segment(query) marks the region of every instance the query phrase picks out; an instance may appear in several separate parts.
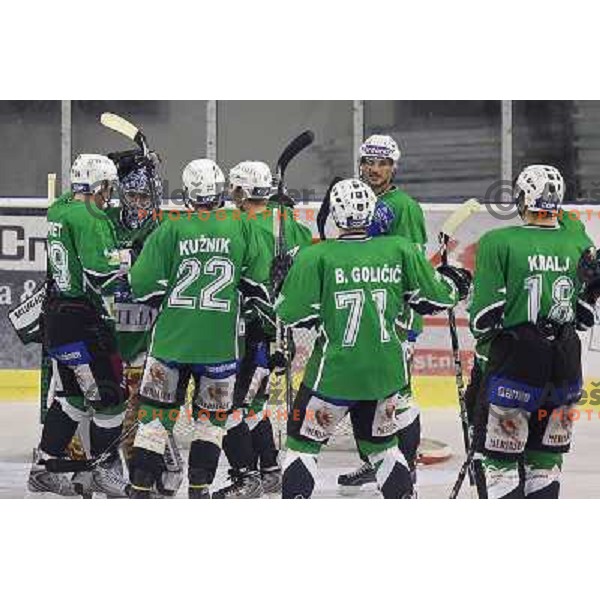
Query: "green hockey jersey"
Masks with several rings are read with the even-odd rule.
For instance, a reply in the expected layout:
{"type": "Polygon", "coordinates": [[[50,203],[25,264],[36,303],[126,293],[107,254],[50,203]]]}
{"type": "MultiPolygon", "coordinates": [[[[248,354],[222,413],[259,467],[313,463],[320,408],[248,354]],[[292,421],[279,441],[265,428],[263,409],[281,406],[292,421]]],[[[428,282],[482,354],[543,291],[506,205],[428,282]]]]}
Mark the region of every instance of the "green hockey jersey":
{"type": "MultiPolygon", "coordinates": [[[[412,242],[424,253],[427,240],[427,235],[423,211],[419,203],[403,191],[394,187],[378,197],[374,217],[368,231],[371,236],[384,235],[392,235],[401,236],[412,242]]],[[[404,329],[411,330],[418,335],[423,329],[423,317],[404,307],[397,319],[404,329]]],[[[403,332],[403,338],[407,334],[403,332]]]]}
{"type": "MultiPolygon", "coordinates": [[[[157,309],[143,303],[122,300],[117,297],[113,307],[117,340],[120,352],[124,361],[131,363],[145,354],[149,344],[152,327],[158,313],[157,309]]],[[[132,250],[134,255],[139,253],[146,239],[159,224],[159,220],[149,219],[138,229],[132,229],[124,225],[121,219],[121,209],[116,206],[107,210],[108,215],[112,222],[116,233],[119,250],[132,250]]]]}
{"type": "Polygon", "coordinates": [[[243,218],[237,210],[218,210],[213,212],[201,212],[179,213],[178,220],[165,222],[148,237],[141,253],[130,271],[130,284],[136,300],[146,301],[152,298],[162,298],[161,308],[152,335],[149,353],[160,360],[192,364],[209,364],[239,359],[238,338],[240,311],[240,293],[264,307],[270,305],[267,286],[271,263],[256,225],[243,218]]]}
{"type": "Polygon", "coordinates": [[[47,246],[49,271],[60,296],[71,298],[85,298],[99,308],[103,307],[102,294],[110,292],[110,286],[120,269],[120,261],[116,236],[112,223],[105,214],[94,206],[82,201],[74,201],[72,193],[64,193],[49,208],[47,213],[48,229],[48,239],[47,246]]]}
{"type": "MultiPolygon", "coordinates": [[[[531,225],[520,225],[491,230],[480,239],[477,251],[473,291],[469,310],[471,329],[476,338],[488,339],[493,330],[500,327],[507,328],[528,322],[535,323],[542,317],[561,324],[574,322],[578,294],[581,287],[576,275],[577,265],[583,251],[592,244],[582,225],[558,225],[554,227],[543,227],[531,225]]],[[[485,354],[484,349],[478,348],[479,354],[485,354]]]]}
{"type": "MultiPolygon", "coordinates": [[[[286,207],[284,211],[285,216],[280,218],[280,222],[283,223],[284,233],[284,237],[287,251],[293,252],[312,244],[312,234],[309,228],[304,225],[294,218],[294,214],[292,210],[286,207]]],[[[279,209],[279,205],[273,202],[268,202],[266,210],[261,213],[245,213],[248,220],[255,221],[265,236],[266,245],[271,248],[272,253],[271,258],[274,258],[275,252],[275,235],[277,231],[277,225],[274,221],[274,216],[279,209]]]]}
{"type": "Polygon", "coordinates": [[[456,301],[455,287],[439,276],[415,245],[399,236],[384,236],[373,238],[362,236],[347,236],[334,240],[328,240],[301,251],[292,266],[276,304],[277,313],[284,323],[295,327],[317,322],[320,326],[318,337],[305,371],[304,384],[324,397],[348,400],[377,400],[396,392],[407,383],[407,375],[400,344],[394,326],[397,314],[405,302],[422,313],[435,312],[453,306],[456,301]]]}

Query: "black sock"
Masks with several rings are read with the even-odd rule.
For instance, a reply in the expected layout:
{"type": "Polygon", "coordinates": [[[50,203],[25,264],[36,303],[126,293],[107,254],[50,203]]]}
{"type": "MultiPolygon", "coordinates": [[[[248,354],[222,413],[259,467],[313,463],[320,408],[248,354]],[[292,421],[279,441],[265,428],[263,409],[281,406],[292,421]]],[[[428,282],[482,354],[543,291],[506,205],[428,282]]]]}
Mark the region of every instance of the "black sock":
{"type": "Polygon", "coordinates": [[[52,456],[62,456],[78,427],[78,423],[69,417],[63,410],[59,402],[55,400],[50,407],[46,415],[43,428],[40,445],[40,449],[44,452],[52,456]]]}
{"type": "Polygon", "coordinates": [[[415,471],[417,454],[420,441],[421,429],[420,417],[418,414],[417,417],[408,425],[398,432],[398,447],[406,459],[411,472],[415,471]]]}
{"type": "Polygon", "coordinates": [[[223,442],[223,449],[232,469],[236,470],[251,469],[253,464],[254,453],[252,445],[252,437],[248,426],[245,421],[241,421],[238,425],[228,430],[223,442]]]}
{"type": "Polygon", "coordinates": [[[122,425],[110,428],[99,427],[92,419],[90,426],[90,443],[92,455],[93,457],[97,457],[106,451],[106,449],[110,447],[111,456],[115,456],[118,452],[119,446],[116,442],[122,431],[122,425]]]}
{"type": "Polygon", "coordinates": [[[278,452],[275,446],[271,421],[268,419],[261,419],[254,429],[251,432],[253,450],[255,457],[260,460],[260,466],[262,470],[271,469],[278,466],[277,458],[278,452]]]}
{"type": "Polygon", "coordinates": [[[213,482],[217,468],[221,450],[216,444],[201,440],[196,440],[191,443],[189,454],[188,469],[188,476],[189,484],[197,486],[204,485],[209,485],[213,482]]]}
{"type": "Polygon", "coordinates": [[[145,489],[152,488],[155,483],[161,475],[164,468],[164,463],[163,458],[160,454],[141,448],[133,446],[130,463],[130,480],[133,485],[145,489]]]}

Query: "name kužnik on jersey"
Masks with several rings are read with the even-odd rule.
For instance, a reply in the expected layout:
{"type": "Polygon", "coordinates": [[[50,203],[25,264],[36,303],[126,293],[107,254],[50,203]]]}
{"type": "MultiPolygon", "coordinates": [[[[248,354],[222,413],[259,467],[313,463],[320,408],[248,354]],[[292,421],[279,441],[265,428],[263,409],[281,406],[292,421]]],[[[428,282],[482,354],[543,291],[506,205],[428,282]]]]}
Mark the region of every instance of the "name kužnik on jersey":
{"type": "Polygon", "coordinates": [[[200,253],[213,253],[230,254],[230,248],[231,238],[213,237],[202,235],[198,238],[184,239],[179,241],[179,252],[180,256],[188,256],[200,253]]]}
{"type": "Polygon", "coordinates": [[[402,268],[400,264],[390,265],[385,264],[382,266],[374,266],[352,267],[348,273],[342,268],[334,268],[336,284],[357,283],[400,283],[402,276],[402,268]]]}

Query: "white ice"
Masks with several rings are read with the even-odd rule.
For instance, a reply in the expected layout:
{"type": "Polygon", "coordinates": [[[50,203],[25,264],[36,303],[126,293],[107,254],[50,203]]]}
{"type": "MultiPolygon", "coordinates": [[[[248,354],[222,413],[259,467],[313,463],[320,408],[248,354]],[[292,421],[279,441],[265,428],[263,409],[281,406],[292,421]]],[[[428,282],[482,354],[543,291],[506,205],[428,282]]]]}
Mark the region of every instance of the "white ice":
{"type": "MultiPolygon", "coordinates": [[[[40,497],[26,492],[26,481],[33,449],[37,443],[40,431],[38,406],[34,403],[4,403],[0,404],[0,498],[40,497]]],[[[446,462],[433,466],[419,467],[419,498],[447,498],[463,459],[460,425],[456,411],[449,409],[429,409],[422,412],[423,436],[449,443],[453,450],[453,457],[446,462]]],[[[600,468],[598,459],[600,420],[598,413],[594,412],[590,421],[584,412],[575,424],[574,442],[571,452],[565,460],[562,491],[562,498],[600,498],[600,468]]],[[[336,481],[338,474],[351,470],[360,464],[355,451],[329,451],[323,452],[319,460],[319,478],[314,498],[349,498],[340,494],[336,481]]],[[[352,497],[361,498],[379,497],[375,485],[365,487],[352,497]]],[[[225,482],[227,465],[223,460],[214,487],[219,487],[225,482]]],[[[468,499],[472,495],[466,482],[460,496],[468,499]]],[[[185,497],[185,486],[181,487],[180,497],[185,497]]]]}

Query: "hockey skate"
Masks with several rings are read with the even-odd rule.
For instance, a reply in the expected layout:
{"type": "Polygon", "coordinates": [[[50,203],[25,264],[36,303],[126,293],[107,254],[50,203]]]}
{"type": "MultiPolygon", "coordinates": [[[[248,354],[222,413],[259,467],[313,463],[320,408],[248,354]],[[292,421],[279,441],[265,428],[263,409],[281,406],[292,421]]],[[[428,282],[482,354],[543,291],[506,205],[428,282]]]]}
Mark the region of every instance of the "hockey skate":
{"type": "Polygon", "coordinates": [[[350,473],[339,475],[337,483],[342,489],[342,491],[349,491],[356,490],[366,484],[376,483],[376,475],[374,467],[365,461],[358,469],[350,473]]]}
{"type": "Polygon", "coordinates": [[[263,495],[263,488],[260,475],[255,471],[239,471],[230,469],[229,473],[231,481],[229,485],[224,487],[212,494],[212,499],[247,499],[258,498],[263,495]]]}
{"type": "Polygon", "coordinates": [[[92,472],[88,471],[82,471],[74,474],[71,480],[74,487],[78,495],[85,499],[93,499],[93,490],[92,472]]]}
{"type": "Polygon", "coordinates": [[[211,498],[208,487],[188,487],[188,499],[209,499],[211,498]]]}
{"type": "Polygon", "coordinates": [[[128,494],[129,482],[123,477],[123,469],[120,457],[117,453],[113,458],[106,461],[95,467],[92,473],[92,488],[94,492],[98,492],[106,494],[107,498],[128,498],[128,494]]]}
{"type": "Polygon", "coordinates": [[[264,495],[271,494],[281,494],[282,488],[282,473],[280,467],[277,466],[261,470],[261,478],[264,495]]]}
{"type": "Polygon", "coordinates": [[[41,459],[50,458],[50,456],[37,449],[34,452],[34,457],[27,484],[28,490],[35,493],[51,493],[63,496],[70,497],[79,496],[67,474],[50,472],[46,470],[45,466],[38,464],[41,459]]]}

